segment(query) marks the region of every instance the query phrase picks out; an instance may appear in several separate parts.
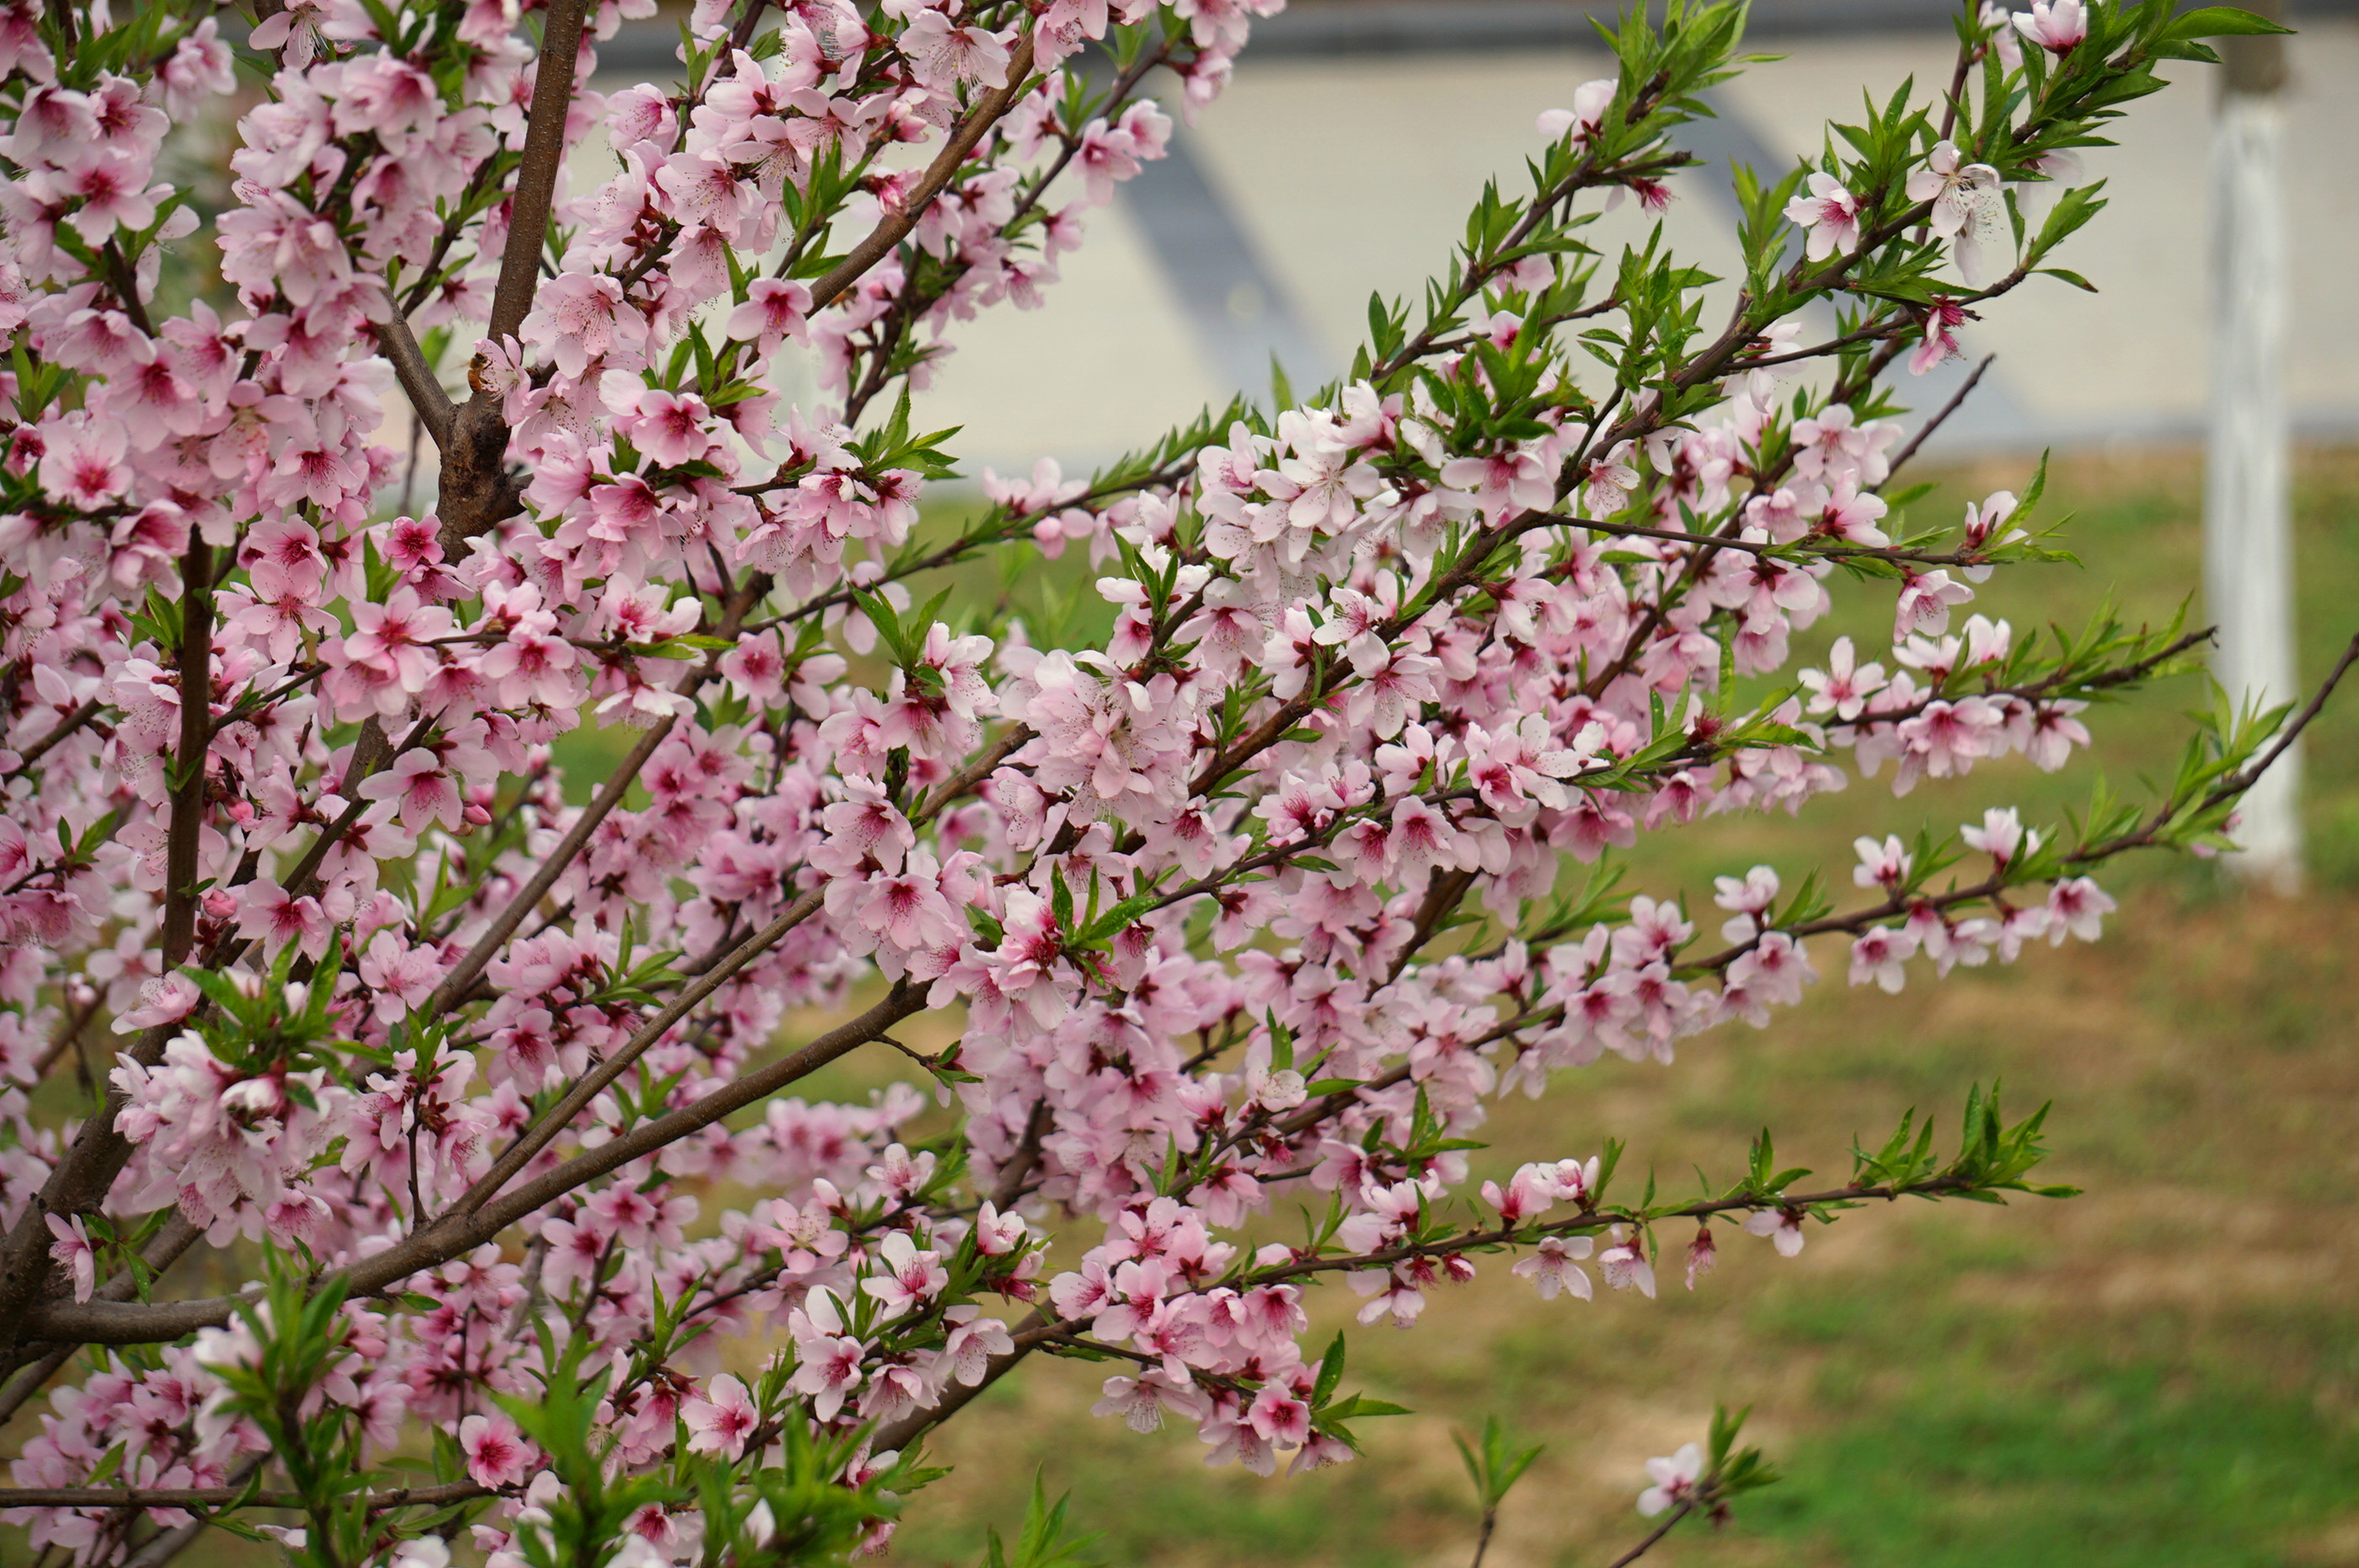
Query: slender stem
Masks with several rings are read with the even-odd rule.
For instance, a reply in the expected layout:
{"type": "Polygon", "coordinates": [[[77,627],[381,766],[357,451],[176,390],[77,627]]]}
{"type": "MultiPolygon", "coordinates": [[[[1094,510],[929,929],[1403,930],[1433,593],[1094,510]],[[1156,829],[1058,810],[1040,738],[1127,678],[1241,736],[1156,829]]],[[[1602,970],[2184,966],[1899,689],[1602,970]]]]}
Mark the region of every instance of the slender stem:
{"type": "Polygon", "coordinates": [[[724,957],[641,1026],[624,1046],[575,1083],[560,1103],[530,1127],[453,1206],[461,1214],[476,1212],[552,1142],[571,1121],[646,1052],[651,1046],[745,965],[771,948],[821,907],[821,895],[815,890],[798,897],[782,914],[724,957]]]}
{"type": "MultiPolygon", "coordinates": [[[[676,726],[676,717],[667,717],[650,728],[621,762],[597,795],[529,879],[435,990],[420,1010],[421,1021],[440,1017],[465,997],[496,953],[547,895],[584,848],[598,827],[621,802],[654,753],[676,726]]],[[[769,590],[769,578],[757,572],[732,593],[713,635],[724,639],[734,638],[751,607],[769,590]]],[[[675,695],[690,698],[712,673],[713,661],[708,660],[684,674],[674,689],[675,695]]]]}
{"type": "Polygon", "coordinates": [[[1976,387],[1995,360],[1995,354],[1987,354],[1978,363],[1961,387],[1894,456],[1888,464],[1886,479],[1874,488],[1881,492],[1917,453],[1928,439],[1954,414],[1976,387]]]}
{"type": "Polygon", "coordinates": [[[1636,1545],[1613,1562],[1607,1568],[1627,1568],[1657,1545],[1680,1522],[1693,1511],[1693,1504],[1682,1503],[1666,1517],[1663,1521],[1636,1545]]]}
{"type": "MultiPolygon", "coordinates": [[[[159,1533],[143,1544],[136,1553],[125,1563],[124,1568],[162,1568],[196,1542],[212,1525],[212,1519],[200,1516],[159,1533]]],[[[241,1486],[263,1467],[268,1454],[252,1454],[231,1472],[231,1480],[241,1486]]]]}
{"type": "Polygon", "coordinates": [[[14,778],[26,774],[55,746],[93,720],[107,705],[93,697],[79,705],[59,722],[57,725],[20,754],[18,762],[6,777],[14,778]]]}
{"type": "Polygon", "coordinates": [[[53,1034],[50,1042],[33,1070],[32,1080],[37,1083],[46,1080],[48,1074],[76,1043],[93,1019],[104,1002],[104,992],[97,989],[87,1003],[71,1010],[53,1034]]]}
{"type": "Polygon", "coordinates": [[[625,797],[654,753],[672,731],[677,720],[669,716],[647,730],[532,876],[419,1009],[421,1021],[439,1018],[465,997],[492,959],[571,865],[599,826],[625,797]]]}
{"type": "Polygon", "coordinates": [[[1478,1536],[1469,1568],[1481,1568],[1495,1531],[1497,1520],[1497,1510],[1495,1505],[1484,1508],[1478,1536]]]}
{"type": "Polygon", "coordinates": [[[2214,805],[2248,789],[2295,742],[2300,735],[2320,714],[2332,693],[2359,658],[2359,636],[2354,636],[2324,681],[2319,687],[2304,708],[2288,724],[2280,729],[2274,743],[2259,758],[2207,796],[2205,806],[2214,805]]]}
{"type": "MultiPolygon", "coordinates": [[[[456,408],[425,358],[399,303],[388,289],[389,320],[377,327],[377,341],[411,405],[419,425],[432,438],[439,452],[449,447],[456,408]]],[[[405,488],[404,505],[408,501],[405,488]]],[[[415,441],[412,445],[414,468],[415,441]]]]}
{"type": "MultiPolygon", "coordinates": [[[[0,1508],[219,1508],[244,1500],[251,1507],[281,1508],[302,1508],[305,1497],[296,1492],[259,1491],[249,1497],[243,1486],[163,1488],[61,1487],[0,1489],[0,1508]]],[[[364,1501],[372,1512],[404,1507],[433,1507],[490,1495],[492,1490],[471,1481],[367,1493],[364,1501]]]]}

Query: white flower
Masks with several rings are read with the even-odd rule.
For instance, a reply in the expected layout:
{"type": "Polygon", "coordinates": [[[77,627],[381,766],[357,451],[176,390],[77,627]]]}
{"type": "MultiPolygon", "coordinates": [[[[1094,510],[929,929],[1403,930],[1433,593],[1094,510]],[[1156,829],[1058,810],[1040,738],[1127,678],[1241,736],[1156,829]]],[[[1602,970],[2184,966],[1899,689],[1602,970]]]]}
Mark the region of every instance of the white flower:
{"type": "Polygon", "coordinates": [[[1652,1518],[1688,1500],[1702,1470],[1703,1456],[1700,1444],[1690,1443],[1682,1445],[1673,1455],[1648,1459],[1645,1469],[1654,1484],[1642,1491],[1636,1506],[1642,1516],[1652,1518]]]}

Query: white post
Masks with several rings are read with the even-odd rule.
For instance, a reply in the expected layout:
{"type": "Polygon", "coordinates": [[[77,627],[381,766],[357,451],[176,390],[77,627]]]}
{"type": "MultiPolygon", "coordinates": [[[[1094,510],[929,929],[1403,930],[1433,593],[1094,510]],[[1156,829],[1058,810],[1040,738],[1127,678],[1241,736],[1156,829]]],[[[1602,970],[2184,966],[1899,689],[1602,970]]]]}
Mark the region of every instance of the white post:
{"type": "MultiPolygon", "coordinates": [[[[2282,113],[2277,93],[2286,74],[2281,39],[2272,37],[2220,39],[2226,62],[2216,122],[2212,167],[2212,289],[2211,409],[2205,490],[2205,587],[2207,615],[2220,629],[2213,670],[2222,686],[2241,702],[2282,703],[2298,698],[2288,508],[2289,441],[2280,367],[2288,314],[2288,265],[2280,174],[2282,113]]],[[[2233,867],[2258,883],[2289,893],[2301,884],[2299,747],[2290,749],[2245,798],[2233,867]]],[[[2278,7],[2263,3],[2250,8],[2272,16],[2278,7]]]]}

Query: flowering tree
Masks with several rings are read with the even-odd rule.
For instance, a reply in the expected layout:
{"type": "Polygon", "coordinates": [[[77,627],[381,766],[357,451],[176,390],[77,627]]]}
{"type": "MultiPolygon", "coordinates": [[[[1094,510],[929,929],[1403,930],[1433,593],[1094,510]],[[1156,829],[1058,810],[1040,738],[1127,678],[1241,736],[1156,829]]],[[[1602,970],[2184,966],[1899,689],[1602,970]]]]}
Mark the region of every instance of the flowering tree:
{"type": "MultiPolygon", "coordinates": [[[[1412,1323],[1435,1288],[1498,1256],[1546,1297],[1655,1287],[1669,1245],[1694,1285],[1728,1225],[1796,1253],[1810,1223],[1875,1199],[2033,1192],[2040,1128],[1977,1094],[1954,1150],[1910,1119],[1840,1183],[1805,1190],[1762,1139],[1733,1185],[1679,1201],[1617,1177],[1615,1145],[1473,1180],[1487,1098],[1795,1001],[1819,958],[1877,985],[2099,931],[2098,863],[2132,848],[2219,845],[2240,792],[2309,716],[2225,713],[2200,727],[2165,798],[2038,831],[2000,809],[1955,835],[1863,841],[1847,904],[1760,869],[1720,880],[1717,943],[1671,900],[1561,890],[1560,871],[1711,814],[1799,807],[1889,764],[1897,790],[2017,751],[2051,770],[2086,743],[2085,704],[2174,667],[2202,635],[2116,624],[2044,640],[1962,611],[1995,568],[2052,557],[2027,494],[1970,506],[1961,528],[1905,525],[1894,374],[1942,361],[1960,323],[2035,277],[2102,204],[2072,156],[2202,37],[2267,27],[2237,13],[2065,1],[1966,15],[1945,91],[1902,91],[1779,180],[1738,170],[1745,276],[1717,281],[1648,245],[1609,256],[1582,239],[1602,207],[1667,202],[1699,94],[1740,64],[1741,6],[1681,5],[1608,32],[1619,69],[1540,119],[1526,194],[1486,190],[1421,306],[1376,299],[1351,376],[1303,400],[1240,401],[1083,482],[1046,463],[954,528],[920,508],[954,458],[910,411],[957,322],[1037,298],[1113,186],[1166,147],[1158,90],[1203,109],[1268,0],[697,0],[674,83],[585,92],[597,42],[653,1],[309,0],[238,30],[211,3],[14,0],[0,13],[5,684],[0,948],[0,1417],[48,1399],[0,1505],[48,1563],[161,1564],[209,1527],[276,1536],[321,1568],[445,1563],[451,1541],[504,1565],[801,1563],[885,1545],[930,1430],[1036,1352],[1107,1362],[1102,1415],[1195,1425],[1217,1463],[1328,1465],[1384,1407],[1344,1388],[1343,1341],[1305,1347],[1307,1290],[1340,1277],[1368,1323],[1412,1323]],[[951,604],[944,568],[1087,552],[1112,634],[1054,648],[986,593],[951,604]],[[902,1050],[960,1114],[921,1136],[908,1087],[848,1105],[784,1096],[848,1052],[902,1050]],[[1897,597],[1892,642],[1780,677],[1836,587],[1897,597]],[[636,741],[584,805],[568,804],[552,745],[581,723],[634,725],[636,741]],[[393,383],[440,463],[434,515],[387,517],[403,466],[383,403],[393,383]],[[184,179],[243,64],[249,74],[221,210],[184,179]],[[172,1290],[175,1262],[201,1246],[251,1285],[209,1299],[172,1290]],[[815,365],[824,402],[783,408],[772,377],[782,352],[815,365]],[[925,1056],[892,1031],[931,1008],[957,1043],[925,1056]],[[113,1031],[116,1066],[50,1080],[113,1031]],[[603,171],[585,196],[556,199],[570,160],[603,171]]],[[[1757,1475],[1723,1432],[1658,1465],[1649,1511],[1709,1511],[1757,1475]]],[[[1016,1555],[1060,1560],[1048,1515],[1016,1555]]]]}

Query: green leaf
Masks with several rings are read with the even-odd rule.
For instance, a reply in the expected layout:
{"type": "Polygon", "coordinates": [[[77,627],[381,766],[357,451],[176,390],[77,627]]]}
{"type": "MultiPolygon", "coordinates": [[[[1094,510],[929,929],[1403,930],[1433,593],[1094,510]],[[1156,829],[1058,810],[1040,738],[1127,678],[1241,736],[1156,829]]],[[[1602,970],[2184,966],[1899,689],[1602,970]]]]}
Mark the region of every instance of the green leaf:
{"type": "Polygon", "coordinates": [[[1343,1374],[1346,1357],[1346,1347],[1344,1334],[1339,1331],[1321,1358],[1321,1368],[1314,1388],[1312,1402],[1314,1410],[1322,1409],[1328,1404],[1343,1374]]]}
{"type": "Polygon", "coordinates": [[[2228,6],[2205,6],[2175,17],[2161,36],[2169,38],[2212,38],[2240,36],[2290,35],[2296,30],[2244,10],[2228,6]]]}

